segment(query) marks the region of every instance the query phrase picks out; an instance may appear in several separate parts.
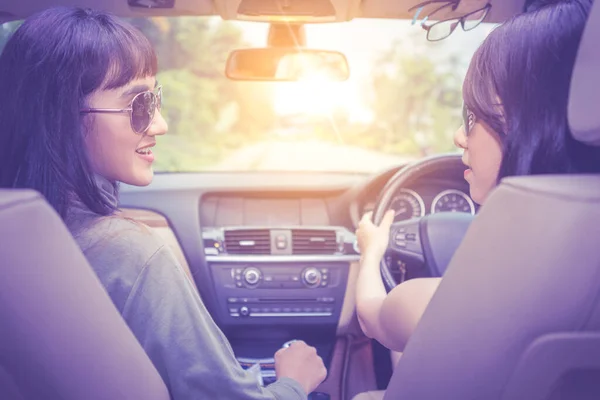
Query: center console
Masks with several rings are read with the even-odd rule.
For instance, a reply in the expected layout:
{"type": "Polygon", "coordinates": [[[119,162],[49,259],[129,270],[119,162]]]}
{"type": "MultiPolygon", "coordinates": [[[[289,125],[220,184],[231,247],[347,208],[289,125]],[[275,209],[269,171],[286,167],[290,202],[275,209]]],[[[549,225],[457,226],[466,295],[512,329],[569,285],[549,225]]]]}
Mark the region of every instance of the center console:
{"type": "Polygon", "coordinates": [[[337,323],[343,300],[348,272],[348,262],[340,261],[293,260],[275,256],[273,259],[260,258],[246,259],[242,258],[212,259],[209,263],[219,303],[219,319],[226,324],[241,325],[282,323],[286,324],[337,323]]]}
{"type": "Polygon", "coordinates": [[[211,195],[203,198],[200,209],[203,245],[206,263],[213,288],[211,306],[211,313],[227,337],[241,366],[259,371],[264,385],[275,380],[274,355],[286,342],[296,339],[315,347],[327,367],[333,353],[337,327],[344,302],[350,266],[359,257],[354,246],[355,236],[347,228],[331,224],[331,204],[322,196],[300,197],[288,195],[277,198],[264,198],[262,194],[247,194],[232,193],[211,195]]]}
{"type": "Polygon", "coordinates": [[[212,277],[218,304],[218,320],[226,326],[282,324],[286,325],[337,324],[344,298],[350,262],[357,260],[357,254],[345,254],[347,246],[352,247],[351,234],[343,228],[317,228],[266,229],[228,228],[205,230],[204,241],[207,263],[212,277]]]}

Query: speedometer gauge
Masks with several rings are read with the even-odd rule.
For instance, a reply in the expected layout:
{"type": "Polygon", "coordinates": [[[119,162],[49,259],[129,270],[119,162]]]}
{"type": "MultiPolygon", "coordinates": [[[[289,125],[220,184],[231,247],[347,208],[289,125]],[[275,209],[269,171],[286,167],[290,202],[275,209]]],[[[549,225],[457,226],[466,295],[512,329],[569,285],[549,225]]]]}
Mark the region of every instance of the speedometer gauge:
{"type": "Polygon", "coordinates": [[[434,199],[432,203],[431,213],[448,212],[463,212],[475,215],[475,207],[473,202],[469,196],[463,192],[458,190],[445,190],[437,195],[434,199]]]}
{"type": "Polygon", "coordinates": [[[425,215],[425,208],[423,200],[419,194],[412,190],[408,189],[400,189],[396,195],[392,200],[388,209],[393,209],[395,212],[395,222],[423,216],[425,215]]]}

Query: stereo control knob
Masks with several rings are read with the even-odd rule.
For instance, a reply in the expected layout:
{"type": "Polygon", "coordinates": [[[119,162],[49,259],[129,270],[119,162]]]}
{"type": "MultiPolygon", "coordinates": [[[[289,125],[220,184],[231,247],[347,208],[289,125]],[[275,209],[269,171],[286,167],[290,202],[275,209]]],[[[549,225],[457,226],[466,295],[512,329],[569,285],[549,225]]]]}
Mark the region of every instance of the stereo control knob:
{"type": "Polygon", "coordinates": [[[241,306],[239,310],[239,314],[242,316],[247,316],[249,315],[249,311],[248,307],[245,306],[241,306]]]}
{"type": "Polygon", "coordinates": [[[245,282],[249,285],[254,285],[258,283],[260,279],[260,272],[261,271],[256,268],[250,267],[252,268],[247,268],[244,272],[244,278],[245,282]]]}
{"type": "Polygon", "coordinates": [[[320,271],[318,269],[314,268],[310,267],[312,268],[307,268],[303,273],[303,278],[304,282],[307,286],[312,287],[318,286],[321,281],[322,276],[320,271]]]}

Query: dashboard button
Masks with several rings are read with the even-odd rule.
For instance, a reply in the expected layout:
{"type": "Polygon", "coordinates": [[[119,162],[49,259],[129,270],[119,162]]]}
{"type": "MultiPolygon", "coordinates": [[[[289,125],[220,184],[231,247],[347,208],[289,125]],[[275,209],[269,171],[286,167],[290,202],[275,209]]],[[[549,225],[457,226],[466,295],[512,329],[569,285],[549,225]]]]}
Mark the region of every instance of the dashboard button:
{"type": "Polygon", "coordinates": [[[254,268],[249,268],[244,271],[244,279],[248,285],[256,285],[259,281],[261,277],[260,272],[258,269],[254,268]]]}
{"type": "Polygon", "coordinates": [[[308,286],[311,287],[315,287],[319,285],[321,281],[322,277],[322,273],[317,269],[312,267],[305,269],[302,275],[304,283],[308,286]]]}

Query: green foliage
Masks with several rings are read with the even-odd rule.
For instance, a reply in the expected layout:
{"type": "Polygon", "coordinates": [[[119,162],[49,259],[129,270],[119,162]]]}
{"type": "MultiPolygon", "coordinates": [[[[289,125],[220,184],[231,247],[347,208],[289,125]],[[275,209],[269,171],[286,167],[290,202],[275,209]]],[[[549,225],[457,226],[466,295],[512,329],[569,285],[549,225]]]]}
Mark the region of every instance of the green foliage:
{"type": "MultiPolygon", "coordinates": [[[[376,97],[373,106],[378,124],[374,133],[378,138],[379,150],[390,153],[408,153],[425,155],[453,150],[452,135],[462,122],[460,112],[462,101],[459,61],[455,56],[441,61],[431,58],[431,52],[435,52],[437,46],[429,44],[427,50],[407,53],[408,44],[404,42],[396,42],[391,46],[390,50],[381,57],[373,73],[373,89],[376,97]]],[[[418,43],[417,39],[408,37],[413,40],[418,43]]]]}
{"type": "Polygon", "coordinates": [[[219,94],[219,81],[197,76],[188,69],[173,69],[158,73],[157,79],[164,88],[164,97],[163,116],[169,123],[170,134],[185,137],[196,137],[202,135],[210,135],[218,121],[220,106],[224,103],[219,94]]]}
{"type": "MultiPolygon", "coordinates": [[[[227,57],[232,49],[245,46],[240,30],[231,23],[206,18],[186,17],[176,17],[172,18],[158,17],[143,19],[130,19],[130,22],[140,29],[151,41],[156,49],[160,71],[157,77],[164,89],[163,115],[169,124],[169,134],[160,139],[160,148],[157,152],[157,170],[169,170],[174,171],[203,169],[219,161],[228,150],[224,145],[223,134],[216,131],[224,112],[236,103],[236,90],[223,74],[227,57]]],[[[235,147],[243,144],[239,142],[235,147]]]]}

